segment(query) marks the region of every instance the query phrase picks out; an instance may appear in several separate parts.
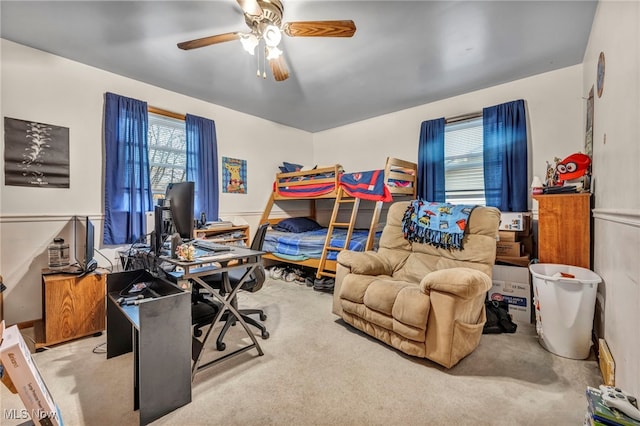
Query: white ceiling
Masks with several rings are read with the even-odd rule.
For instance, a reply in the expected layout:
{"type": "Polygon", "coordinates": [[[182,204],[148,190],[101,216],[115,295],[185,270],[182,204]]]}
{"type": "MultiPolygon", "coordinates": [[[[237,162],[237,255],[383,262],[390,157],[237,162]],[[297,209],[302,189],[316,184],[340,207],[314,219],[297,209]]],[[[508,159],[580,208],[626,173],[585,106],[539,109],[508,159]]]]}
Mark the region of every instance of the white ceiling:
{"type": "Polygon", "coordinates": [[[238,40],[187,51],[177,49],[177,42],[228,32],[248,30],[236,0],[206,1],[2,1],[0,5],[0,35],[6,39],[157,86],[296,128],[315,132],[488,87],[582,62],[597,2],[593,1],[330,1],[284,0],[284,21],[353,19],[357,28],[354,38],[322,38],[284,37],[282,45],[290,74],[285,82],[275,82],[267,68],[267,80],[256,77],[256,58],[245,53],[238,40]]]}

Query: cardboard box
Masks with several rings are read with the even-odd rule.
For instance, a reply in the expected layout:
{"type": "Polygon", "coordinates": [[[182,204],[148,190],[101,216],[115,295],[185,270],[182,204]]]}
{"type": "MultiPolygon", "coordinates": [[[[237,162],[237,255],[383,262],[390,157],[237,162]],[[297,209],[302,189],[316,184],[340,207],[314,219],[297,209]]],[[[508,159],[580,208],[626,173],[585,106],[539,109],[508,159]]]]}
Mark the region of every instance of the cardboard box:
{"type": "MultiPolygon", "coordinates": [[[[533,219],[531,213],[522,213],[523,226],[523,230],[520,231],[516,230],[499,230],[499,239],[502,241],[521,241],[532,236],[533,230],[533,219]]],[[[505,213],[500,214],[504,215],[505,213]]]]}
{"type": "Polygon", "coordinates": [[[518,257],[522,255],[522,246],[520,242],[497,241],[496,252],[496,256],[518,257]]]}
{"type": "Polygon", "coordinates": [[[525,267],[498,265],[494,265],[492,275],[493,285],[488,294],[488,300],[503,300],[507,302],[509,307],[509,312],[515,322],[531,323],[532,319],[532,299],[529,269],[525,267]]]}
{"type": "Polygon", "coordinates": [[[528,267],[530,261],[530,257],[529,253],[519,257],[497,256],[496,259],[496,264],[504,264],[523,267],[528,267]]]}
{"type": "Polygon", "coordinates": [[[27,345],[16,325],[6,328],[3,320],[0,324],[0,359],[5,370],[17,390],[28,414],[35,424],[57,426],[62,424],[60,413],[33,360],[27,345]]]}
{"type": "Polygon", "coordinates": [[[519,241],[518,235],[518,231],[508,231],[500,230],[499,233],[499,241],[510,242],[514,242],[519,241]]]}
{"type": "Polygon", "coordinates": [[[532,216],[530,212],[501,212],[501,219],[499,227],[499,230],[504,231],[521,231],[524,236],[531,234],[532,224],[532,216]]]}

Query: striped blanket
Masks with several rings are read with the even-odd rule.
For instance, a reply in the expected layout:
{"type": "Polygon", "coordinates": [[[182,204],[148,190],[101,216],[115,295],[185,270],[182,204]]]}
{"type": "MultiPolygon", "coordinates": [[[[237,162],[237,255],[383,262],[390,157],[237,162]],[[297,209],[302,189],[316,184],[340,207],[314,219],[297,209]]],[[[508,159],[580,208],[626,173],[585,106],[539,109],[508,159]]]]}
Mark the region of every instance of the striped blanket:
{"type": "Polygon", "coordinates": [[[367,200],[388,202],[392,201],[392,196],[384,181],[384,170],[373,170],[369,171],[342,174],[340,178],[340,184],[348,195],[358,198],[367,200]]]}
{"type": "Polygon", "coordinates": [[[432,245],[439,248],[463,250],[463,243],[464,233],[469,216],[475,205],[455,205],[447,203],[430,202],[419,200],[414,200],[409,205],[402,219],[402,228],[404,236],[408,241],[432,245]]]}

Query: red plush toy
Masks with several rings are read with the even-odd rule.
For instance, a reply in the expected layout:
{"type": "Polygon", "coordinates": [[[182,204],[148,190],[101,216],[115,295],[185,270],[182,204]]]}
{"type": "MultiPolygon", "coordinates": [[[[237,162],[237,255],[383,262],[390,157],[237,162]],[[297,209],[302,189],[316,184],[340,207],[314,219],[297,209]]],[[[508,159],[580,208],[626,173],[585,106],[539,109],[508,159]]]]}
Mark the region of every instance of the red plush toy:
{"type": "Polygon", "coordinates": [[[557,164],[556,167],[558,178],[560,182],[579,178],[587,174],[591,163],[590,157],[581,153],[574,153],[569,156],[557,164]]]}

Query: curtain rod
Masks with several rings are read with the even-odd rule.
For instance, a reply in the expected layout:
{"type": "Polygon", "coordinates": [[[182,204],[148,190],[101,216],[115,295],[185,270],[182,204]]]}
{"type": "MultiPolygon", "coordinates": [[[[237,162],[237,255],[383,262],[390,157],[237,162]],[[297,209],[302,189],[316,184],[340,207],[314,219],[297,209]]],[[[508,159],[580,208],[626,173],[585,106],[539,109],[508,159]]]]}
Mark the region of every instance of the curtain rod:
{"type": "Polygon", "coordinates": [[[151,106],[148,106],[148,112],[180,120],[184,120],[186,119],[186,115],[173,112],[151,106]]]}
{"type": "Polygon", "coordinates": [[[445,122],[446,124],[450,124],[462,121],[464,121],[477,118],[482,117],[482,112],[480,111],[478,112],[474,112],[456,116],[448,118],[445,118],[445,122]]]}

